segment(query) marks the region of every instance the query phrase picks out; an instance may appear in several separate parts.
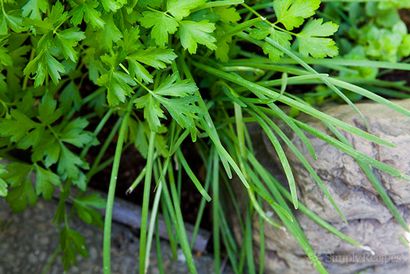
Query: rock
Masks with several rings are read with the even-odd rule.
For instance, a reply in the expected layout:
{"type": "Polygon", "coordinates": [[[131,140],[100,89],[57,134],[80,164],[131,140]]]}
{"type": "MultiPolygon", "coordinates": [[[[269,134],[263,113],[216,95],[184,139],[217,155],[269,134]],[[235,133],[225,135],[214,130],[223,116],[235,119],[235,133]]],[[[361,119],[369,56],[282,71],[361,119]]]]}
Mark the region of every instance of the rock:
{"type": "MultiPolygon", "coordinates": [[[[58,232],[52,221],[52,217],[57,207],[57,202],[39,200],[35,206],[27,209],[25,213],[17,214],[12,213],[5,201],[0,198],[0,274],[42,273],[56,248],[59,240],[58,232]]],[[[139,246],[138,231],[114,222],[112,228],[112,273],[119,274],[128,274],[139,273],[138,257],[139,253],[139,246]]],[[[84,223],[75,218],[70,218],[70,227],[81,233],[85,237],[89,251],[89,258],[79,258],[78,264],[66,272],[64,270],[59,255],[51,267],[48,273],[83,273],[98,274],[102,273],[102,241],[103,235],[102,230],[84,223]]],[[[176,273],[180,274],[189,273],[185,263],[174,258],[168,242],[161,241],[160,250],[165,267],[165,272],[171,274],[176,273]]],[[[213,259],[208,253],[201,256],[193,256],[199,274],[208,274],[213,273],[213,259]]],[[[147,273],[160,273],[154,243],[150,255],[151,264],[147,273]]],[[[228,274],[233,272],[227,267],[224,272],[228,274]]]]}
{"type": "MultiPolygon", "coordinates": [[[[308,173],[289,149],[285,147],[287,156],[289,160],[297,182],[299,199],[305,205],[341,231],[357,240],[364,245],[369,246],[375,253],[374,255],[346,243],[323,229],[299,212],[295,213],[316,253],[330,273],[354,273],[361,271],[368,273],[410,273],[410,259],[409,246],[403,243],[403,236],[410,237],[394,219],[361,169],[354,159],[315,137],[308,136],[314,147],[317,154],[317,161],[309,156],[306,148],[295,134],[290,133],[291,140],[305,156],[321,178],[347,219],[349,224],[344,223],[308,173]]],[[[354,148],[382,162],[395,167],[410,175],[410,118],[402,115],[382,105],[371,103],[363,103],[357,105],[367,119],[369,132],[395,144],[394,148],[380,146],[343,132],[344,136],[353,144],[354,148]]],[[[265,226],[266,264],[266,273],[315,273],[313,266],[297,243],[289,233],[269,226],[265,226]]],[[[410,222],[410,183],[375,170],[375,173],[406,220],[410,222]]],[[[258,127],[253,125],[250,129],[257,158],[273,173],[283,178],[278,172],[279,163],[273,148],[269,141],[258,127]]],[[[365,128],[364,123],[357,113],[348,106],[334,106],[323,110],[332,116],[361,128],[365,128]]],[[[254,234],[255,252],[259,247],[258,221],[255,217],[253,223],[255,230],[254,234]]],[[[319,122],[306,119],[309,124],[322,131],[326,131],[324,125],[319,122]]],[[[405,108],[410,109],[410,99],[396,102],[405,108]]]]}

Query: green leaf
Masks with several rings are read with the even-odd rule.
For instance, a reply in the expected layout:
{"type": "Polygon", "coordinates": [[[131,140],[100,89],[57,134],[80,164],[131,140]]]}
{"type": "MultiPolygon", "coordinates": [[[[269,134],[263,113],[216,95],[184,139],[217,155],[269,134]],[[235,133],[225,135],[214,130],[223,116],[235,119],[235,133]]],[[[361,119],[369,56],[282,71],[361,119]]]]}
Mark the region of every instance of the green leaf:
{"type": "Polygon", "coordinates": [[[41,20],[41,14],[46,12],[49,6],[49,4],[47,0],[28,0],[26,4],[22,7],[22,14],[24,17],[28,17],[32,19],[41,20]]]}
{"type": "Polygon", "coordinates": [[[233,36],[227,35],[226,36],[224,32],[220,33],[217,32],[217,38],[215,54],[216,58],[222,61],[223,62],[227,62],[229,59],[230,46],[232,45],[232,37],[233,36]]]}
{"type": "Polygon", "coordinates": [[[157,101],[151,94],[147,94],[135,100],[135,106],[139,109],[144,108],[144,117],[148,122],[150,126],[151,130],[155,131],[156,132],[158,131],[161,125],[160,118],[166,118],[162,109],[161,109],[159,101],[157,101]]]}
{"type": "Polygon", "coordinates": [[[62,144],[61,151],[57,169],[58,173],[62,175],[63,178],[69,178],[74,181],[72,182],[76,185],[82,190],[86,190],[86,184],[85,180],[84,175],[79,168],[88,169],[88,164],[62,144]]]}
{"type": "Polygon", "coordinates": [[[57,139],[56,139],[49,133],[47,133],[43,135],[42,141],[36,148],[33,152],[32,158],[34,162],[39,161],[43,161],[44,164],[47,168],[56,163],[60,157],[61,149],[60,145],[57,139]]]}
{"type": "Polygon", "coordinates": [[[82,4],[78,5],[72,9],[71,14],[72,14],[71,21],[75,26],[80,25],[83,20],[84,19],[86,23],[91,25],[94,28],[103,28],[105,24],[104,20],[101,17],[101,13],[96,9],[99,5],[97,1],[93,1],[87,0],[89,1],[84,1],[82,4]]]}
{"type": "Polygon", "coordinates": [[[63,90],[61,94],[59,99],[62,112],[67,112],[73,110],[77,111],[80,107],[82,102],[82,99],[78,88],[74,81],[71,81],[63,90]]]}
{"type": "Polygon", "coordinates": [[[33,184],[31,180],[27,178],[18,186],[10,189],[9,190],[6,199],[12,210],[16,212],[20,212],[27,208],[28,206],[33,205],[35,204],[37,200],[37,196],[34,190],[33,184]]]}
{"type": "Polygon", "coordinates": [[[12,110],[10,119],[4,119],[0,120],[0,136],[5,137],[9,137],[12,142],[17,142],[21,140],[29,131],[35,128],[38,124],[34,122],[23,113],[18,110],[12,110]]]}
{"type": "Polygon", "coordinates": [[[182,46],[187,49],[190,54],[196,53],[197,49],[197,44],[205,45],[207,47],[212,50],[217,49],[215,44],[216,40],[212,34],[215,29],[215,25],[212,23],[210,23],[206,20],[198,22],[192,21],[182,21],[180,24],[179,34],[181,41],[182,46]]]}
{"type": "Polygon", "coordinates": [[[39,119],[44,123],[48,125],[51,124],[61,117],[62,113],[61,110],[56,110],[57,105],[57,101],[53,99],[51,95],[47,94],[43,96],[41,103],[39,106],[39,119]]]}
{"type": "Polygon", "coordinates": [[[195,96],[189,96],[187,97],[171,99],[160,97],[159,100],[161,103],[168,111],[172,117],[182,128],[188,128],[193,134],[195,131],[195,120],[197,119],[197,115],[201,110],[196,104],[198,100],[195,96]]]}
{"type": "Polygon", "coordinates": [[[97,194],[91,194],[86,196],[76,197],[74,200],[74,208],[78,216],[85,222],[90,224],[94,224],[102,228],[103,224],[102,217],[100,212],[95,209],[101,209],[105,208],[106,201],[97,194]]]}
{"type": "Polygon", "coordinates": [[[241,19],[241,17],[234,7],[218,7],[214,9],[214,12],[219,16],[219,20],[225,23],[235,23],[241,19]]]}
{"type": "MultiPolygon", "coordinates": [[[[197,114],[200,113],[200,109],[197,105],[198,97],[195,95],[198,90],[196,84],[190,80],[178,80],[178,76],[175,74],[164,80],[158,88],[154,90],[155,99],[159,101],[168,111],[170,114],[182,128],[189,128],[193,134],[195,131],[195,121],[197,118],[197,114]]],[[[144,110],[144,114],[147,109],[146,107],[144,110]]],[[[160,116],[156,116],[160,118],[165,118],[160,116]]],[[[158,128],[158,123],[155,127],[158,128]]],[[[155,122],[159,122],[159,120],[155,122]]]]}
{"type": "Polygon", "coordinates": [[[112,50],[113,43],[118,43],[116,42],[120,41],[123,36],[121,32],[118,28],[114,21],[113,16],[111,13],[102,18],[102,19],[105,23],[102,32],[97,32],[96,41],[97,43],[101,43],[101,44],[104,48],[108,50],[112,50]]]}
{"type": "Polygon", "coordinates": [[[103,75],[98,79],[97,84],[107,87],[108,93],[107,98],[109,105],[113,106],[117,105],[122,102],[125,102],[126,97],[132,94],[133,90],[131,86],[135,86],[136,84],[134,80],[127,74],[122,72],[116,71],[110,71],[103,75]]]}
{"type": "Polygon", "coordinates": [[[305,19],[310,17],[314,15],[316,10],[320,7],[320,0],[275,0],[273,3],[276,16],[277,16],[277,21],[281,23],[285,26],[287,30],[291,30],[302,25],[305,19]]]}
{"type": "Polygon", "coordinates": [[[62,52],[65,58],[75,62],[77,61],[77,52],[74,48],[77,46],[78,42],[86,38],[84,32],[79,31],[79,28],[74,27],[76,28],[70,28],[57,33],[56,35],[56,39],[62,50],[62,52]]]}
{"type": "Polygon", "coordinates": [[[8,193],[6,199],[12,210],[18,212],[24,210],[27,206],[32,205],[36,202],[37,198],[30,175],[32,170],[32,166],[18,162],[14,162],[6,165],[7,174],[3,169],[1,176],[1,179],[5,181],[9,186],[8,193]]]}
{"type": "Polygon", "coordinates": [[[142,13],[142,16],[139,20],[142,26],[146,28],[152,28],[151,32],[151,36],[154,40],[157,45],[161,47],[165,46],[168,42],[168,35],[173,34],[177,31],[178,27],[177,21],[173,18],[161,12],[155,11],[146,11],[142,13]]]}
{"type": "Polygon", "coordinates": [[[65,72],[64,66],[54,57],[51,54],[48,50],[43,50],[38,56],[28,63],[24,70],[24,74],[27,75],[34,74],[35,81],[34,86],[37,87],[43,84],[48,74],[53,81],[56,85],[61,78],[61,74],[65,72]]]}
{"type": "Polygon", "coordinates": [[[36,186],[36,193],[37,195],[41,195],[46,199],[51,199],[54,192],[54,188],[61,185],[61,182],[59,176],[52,172],[52,171],[44,169],[37,165],[36,166],[36,182],[35,180],[36,186]]]}
{"type": "Polygon", "coordinates": [[[149,71],[142,65],[138,62],[135,60],[131,58],[127,58],[127,59],[129,66],[128,70],[133,77],[137,78],[138,81],[142,81],[146,83],[151,83],[153,82],[153,78],[149,71]]]}
{"type": "Polygon", "coordinates": [[[66,143],[69,143],[77,147],[83,147],[88,144],[96,144],[92,142],[95,140],[95,139],[92,133],[84,130],[88,126],[88,121],[84,118],[78,118],[73,121],[67,124],[60,133],[61,142],[62,141],[66,143]]]}
{"type": "Polygon", "coordinates": [[[159,87],[154,90],[155,95],[167,96],[178,97],[183,97],[194,94],[198,89],[195,83],[190,80],[186,79],[187,80],[177,80],[178,75],[175,74],[165,79],[159,87]]]}
{"type": "Polygon", "coordinates": [[[66,226],[65,225],[60,233],[60,245],[63,255],[61,256],[64,268],[64,270],[67,270],[73,265],[77,262],[77,255],[79,254],[84,257],[88,257],[88,252],[86,248],[85,238],[81,234],[74,230],[66,226]]]}
{"type": "Polygon", "coordinates": [[[177,56],[172,49],[166,49],[154,48],[150,47],[150,48],[139,50],[135,53],[130,56],[129,58],[134,59],[139,62],[157,69],[162,69],[166,68],[166,64],[171,64],[172,61],[176,59],[177,56]]]}
{"type": "Polygon", "coordinates": [[[7,35],[8,33],[8,28],[9,28],[14,32],[19,33],[25,30],[23,23],[23,18],[17,16],[11,15],[6,13],[4,9],[3,10],[3,14],[1,14],[0,19],[0,35],[7,35]]]}
{"type": "MultiPolygon", "coordinates": [[[[281,45],[281,46],[285,48],[290,49],[291,45],[290,40],[291,42],[292,38],[290,34],[280,31],[274,30],[276,29],[271,28],[269,31],[269,36],[267,36],[281,45]]],[[[281,57],[283,57],[285,53],[282,51],[266,42],[265,42],[262,47],[264,53],[268,55],[270,60],[274,61],[278,61],[281,57]]]]}
{"type": "Polygon", "coordinates": [[[330,38],[323,38],[334,34],[338,29],[338,25],[330,22],[323,23],[323,19],[315,19],[307,23],[304,28],[299,34],[297,39],[300,53],[305,56],[311,55],[312,57],[319,58],[323,58],[327,56],[332,57],[338,55],[338,49],[334,41],[330,38]]]}
{"type": "Polygon", "coordinates": [[[179,21],[185,17],[189,15],[191,10],[201,6],[201,5],[205,4],[206,0],[168,0],[167,3],[167,11],[170,13],[179,21]]]}
{"type": "Polygon", "coordinates": [[[115,12],[119,9],[128,2],[126,1],[128,0],[101,0],[102,6],[103,6],[105,11],[108,12],[115,12]]]}
{"type": "Polygon", "coordinates": [[[13,61],[10,55],[8,50],[5,46],[7,42],[7,39],[3,38],[1,38],[0,41],[0,64],[2,64],[5,66],[11,66],[13,63],[13,61]]]}

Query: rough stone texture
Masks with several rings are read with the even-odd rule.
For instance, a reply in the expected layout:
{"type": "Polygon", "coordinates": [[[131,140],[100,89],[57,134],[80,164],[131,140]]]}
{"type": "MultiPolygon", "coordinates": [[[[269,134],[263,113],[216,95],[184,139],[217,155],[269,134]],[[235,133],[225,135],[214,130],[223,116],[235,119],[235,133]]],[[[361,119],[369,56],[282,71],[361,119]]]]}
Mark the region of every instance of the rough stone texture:
{"type": "MultiPolygon", "coordinates": [[[[316,151],[318,159],[312,160],[302,142],[294,135],[290,135],[291,139],[307,158],[323,181],[348,220],[348,224],[343,223],[338,215],[312,179],[290,150],[286,151],[297,181],[300,200],[309,208],[343,232],[351,236],[374,251],[374,255],[345,243],[323,229],[301,214],[297,213],[299,221],[318,256],[331,273],[355,273],[359,271],[363,273],[410,273],[410,249],[399,238],[408,237],[401,227],[397,224],[356,162],[349,156],[320,140],[308,135],[316,151]]],[[[388,148],[373,144],[358,137],[343,133],[355,148],[380,161],[391,165],[410,175],[410,119],[383,106],[371,103],[358,104],[359,108],[367,118],[370,132],[395,144],[396,148],[388,148]]],[[[267,253],[266,259],[267,273],[315,273],[313,267],[297,243],[287,232],[265,226],[267,253]]],[[[410,183],[377,171],[376,174],[407,221],[410,221],[410,183]]],[[[273,149],[268,139],[262,134],[260,129],[251,128],[257,156],[273,173],[278,174],[278,169],[272,162],[277,160],[273,149]]],[[[364,129],[362,121],[349,106],[334,106],[323,110],[332,116],[364,129]]],[[[314,121],[307,121],[311,125],[325,132],[324,125],[314,121]]],[[[410,110],[410,100],[396,102],[410,110]]],[[[258,244],[259,232],[254,232],[254,240],[258,244]]],[[[256,219],[253,224],[257,229],[258,223],[256,219]]]]}
{"type": "MultiPolygon", "coordinates": [[[[20,214],[13,214],[4,201],[0,199],[0,274],[41,273],[49,260],[58,243],[58,233],[51,221],[56,208],[56,203],[40,201],[35,207],[31,208],[20,214]]],[[[138,273],[138,255],[139,243],[136,231],[132,232],[129,228],[114,223],[112,229],[112,274],[125,274],[138,273]]],[[[102,231],[92,226],[87,225],[79,221],[74,221],[71,226],[85,236],[89,250],[89,258],[79,258],[79,263],[66,273],[97,274],[102,273],[102,231]]],[[[176,260],[172,258],[170,247],[167,242],[161,242],[161,253],[163,257],[165,273],[189,273],[185,265],[182,251],[176,260]]],[[[213,274],[212,258],[206,255],[194,257],[199,274],[213,274]]],[[[158,274],[157,260],[154,249],[150,257],[151,262],[149,273],[158,274]]],[[[60,260],[57,260],[48,273],[57,274],[64,273],[60,260]]]]}

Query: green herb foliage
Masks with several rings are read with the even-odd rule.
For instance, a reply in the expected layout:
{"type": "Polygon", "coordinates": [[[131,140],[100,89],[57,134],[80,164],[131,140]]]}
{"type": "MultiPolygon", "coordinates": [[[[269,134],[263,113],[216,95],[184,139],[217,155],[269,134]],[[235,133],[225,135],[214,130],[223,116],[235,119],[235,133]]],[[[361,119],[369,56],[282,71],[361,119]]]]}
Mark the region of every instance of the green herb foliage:
{"type": "Polygon", "coordinates": [[[283,146],[288,146],[313,178],[343,220],[344,216],[324,184],[306,158],[292,143],[278,124],[288,127],[302,140],[313,158],[316,154],[306,134],[317,136],[356,159],[396,219],[403,224],[403,218],[371,171],[375,168],[395,176],[407,178],[402,172],[355,150],[347,140],[313,128],[297,119],[297,113],[304,113],[325,123],[336,134],[340,129],[381,145],[392,146],[388,142],[321,112],[314,106],[328,100],[343,100],[355,107],[351,101],[367,98],[388,106],[405,115],[410,112],[383,98],[380,94],[404,98],[409,90],[404,84],[377,79],[379,70],[410,69],[408,64],[396,62],[409,55],[410,36],[396,9],[410,6],[409,1],[390,1],[363,3],[340,3],[336,1],[304,0],[243,1],[239,0],[139,0],[66,1],[30,0],[0,0],[0,156],[3,160],[0,165],[0,194],[16,212],[36,203],[38,199],[58,198],[59,202],[54,221],[60,232],[60,244],[57,250],[66,269],[76,262],[77,255],[87,256],[84,237],[70,226],[73,214],[85,222],[104,227],[104,273],[110,273],[110,257],[112,212],[122,152],[133,146],[146,161],[146,165],[128,190],[143,190],[140,255],[140,274],[147,270],[153,237],[158,230],[157,217],[160,212],[164,218],[174,256],[178,247],[182,248],[190,273],[197,273],[192,254],[193,241],[187,235],[181,210],[181,183],[193,183],[202,196],[193,239],[197,234],[207,202],[212,207],[215,272],[221,272],[222,256],[227,257],[235,273],[263,273],[263,244],[257,262],[252,249],[252,218],[257,217],[259,225],[286,228],[295,238],[319,273],[327,273],[295,218],[296,209],[336,236],[358,248],[363,248],[360,243],[339,231],[299,201],[297,186],[283,146]],[[254,156],[248,129],[250,123],[259,124],[277,152],[290,188],[283,188],[254,156]],[[111,167],[110,189],[106,201],[86,187],[94,175],[111,167]],[[198,176],[182,146],[190,146],[198,151],[206,173],[205,178],[198,176]],[[228,222],[226,205],[237,213],[244,241],[238,242],[228,222]],[[234,190],[240,187],[248,195],[249,205],[241,212],[234,190]],[[294,92],[299,85],[317,87],[316,92],[294,92]],[[115,155],[108,154],[110,145],[115,145],[115,155]],[[100,215],[100,209],[105,209],[105,222],[100,215]],[[240,186],[231,181],[234,176],[241,182],[240,186]]]}

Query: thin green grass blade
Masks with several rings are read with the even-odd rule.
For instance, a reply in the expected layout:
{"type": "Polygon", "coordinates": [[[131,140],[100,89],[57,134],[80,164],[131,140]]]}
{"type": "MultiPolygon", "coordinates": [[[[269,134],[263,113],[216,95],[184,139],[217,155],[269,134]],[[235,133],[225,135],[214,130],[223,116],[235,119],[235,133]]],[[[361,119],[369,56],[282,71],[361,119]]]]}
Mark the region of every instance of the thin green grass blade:
{"type": "MultiPolygon", "coordinates": [[[[322,274],[328,273],[320,261],[315,254],[315,253],[308,241],[297,221],[291,222],[289,221],[280,214],[277,215],[282,221],[286,227],[289,232],[293,235],[318,272],[322,274]]],[[[272,183],[269,179],[264,172],[266,172],[263,167],[256,165],[251,162],[257,162],[253,155],[248,155],[248,158],[253,166],[255,167],[255,171],[263,178],[269,188],[274,190],[272,183]]],[[[287,205],[285,201],[277,190],[273,193],[280,205],[286,209],[286,211],[291,212],[290,208],[287,205]]],[[[254,181],[258,180],[256,176],[254,181]]]]}
{"type": "Polygon", "coordinates": [[[308,105],[288,97],[289,96],[282,96],[278,97],[279,93],[276,92],[264,87],[247,80],[237,75],[221,71],[218,69],[199,63],[195,62],[195,66],[209,73],[239,85],[245,87],[251,91],[254,92],[260,93],[271,98],[278,98],[278,101],[295,108],[305,113],[322,121],[326,121],[351,133],[378,144],[392,147],[394,145],[378,137],[368,133],[360,129],[349,124],[339,120],[312,107],[308,105]]]}
{"type": "Polygon", "coordinates": [[[246,260],[248,268],[248,273],[251,274],[256,274],[255,263],[254,264],[253,243],[253,237],[252,220],[252,216],[250,210],[248,208],[247,213],[245,219],[246,228],[244,232],[244,244],[246,252],[246,260]]]}
{"type": "Polygon", "coordinates": [[[352,101],[340,90],[333,84],[329,81],[329,77],[325,77],[321,76],[318,72],[305,62],[299,57],[291,51],[282,46],[276,41],[272,39],[268,36],[265,40],[271,45],[275,47],[283,52],[291,58],[295,60],[297,62],[308,71],[314,74],[318,75],[323,82],[325,84],[332,90],[348,104],[352,109],[356,111],[365,123],[366,125],[367,123],[367,119],[352,101]]]}
{"type": "MultiPolygon", "coordinates": [[[[336,58],[328,59],[303,58],[303,61],[309,64],[314,65],[320,65],[324,66],[333,65],[353,67],[363,67],[380,68],[397,70],[401,70],[410,71],[410,64],[404,63],[398,63],[381,61],[361,60],[353,60],[336,58]]],[[[282,64],[295,64],[298,62],[292,59],[280,58],[282,59],[277,63],[282,64]]]]}
{"type": "MultiPolygon", "coordinates": [[[[197,237],[202,220],[203,214],[205,209],[206,201],[204,197],[202,197],[199,205],[198,212],[194,226],[194,228],[192,234],[191,244],[191,248],[193,248],[195,242],[197,237]]],[[[212,177],[212,158],[210,155],[206,164],[207,173],[206,171],[205,187],[204,187],[206,191],[208,191],[212,177]]],[[[212,154],[212,149],[210,154],[211,156],[212,154]]]]}
{"type": "Polygon", "coordinates": [[[336,79],[329,78],[329,81],[340,87],[350,91],[361,95],[376,102],[384,105],[390,108],[399,113],[403,114],[407,116],[410,116],[410,110],[407,109],[401,106],[396,104],[391,101],[380,96],[361,87],[336,79]]]}
{"type": "Polygon", "coordinates": [[[260,244],[259,251],[259,261],[258,266],[259,270],[259,274],[264,274],[265,272],[265,247],[266,249],[265,242],[265,222],[264,220],[260,215],[258,219],[259,225],[259,246],[260,244]]]}
{"type": "MultiPolygon", "coordinates": [[[[198,273],[196,269],[192,253],[190,247],[184,223],[178,196],[173,175],[173,169],[169,166],[168,170],[168,174],[170,185],[170,189],[171,195],[170,200],[172,196],[173,207],[175,211],[175,218],[174,222],[176,226],[175,228],[177,233],[180,244],[185,257],[188,269],[191,274],[196,274],[198,273]]],[[[164,184],[164,195],[169,196],[169,192],[165,190],[168,188],[164,184]]]]}
{"type": "Polygon", "coordinates": [[[298,127],[288,115],[277,106],[274,104],[268,104],[268,107],[270,107],[284,123],[286,123],[299,138],[306,147],[306,148],[313,159],[317,159],[316,153],[314,148],[311,142],[306,136],[302,130],[298,127]]]}
{"type": "Polygon", "coordinates": [[[217,154],[213,152],[212,159],[213,157],[212,174],[212,192],[213,196],[212,205],[212,229],[214,257],[214,269],[216,274],[221,273],[221,269],[220,238],[220,229],[219,218],[218,214],[220,205],[219,202],[220,199],[219,194],[219,189],[220,185],[219,178],[219,158],[217,154]]]}
{"type": "Polygon", "coordinates": [[[158,222],[156,222],[156,226],[155,241],[155,245],[157,261],[157,267],[160,274],[165,274],[164,266],[163,255],[161,251],[162,250],[161,245],[161,243],[159,235],[160,235],[159,231],[159,227],[158,222]]]}
{"type": "Polygon", "coordinates": [[[150,256],[147,253],[147,232],[148,216],[148,212],[150,199],[151,185],[151,181],[153,168],[155,145],[155,132],[151,132],[149,136],[149,144],[146,168],[146,173],[144,181],[144,188],[142,205],[141,214],[140,241],[140,247],[139,260],[140,266],[139,271],[140,269],[140,274],[145,274],[145,270],[146,256],[150,256]]]}
{"type": "Polygon", "coordinates": [[[162,191],[162,182],[160,181],[157,188],[151,212],[150,220],[149,224],[147,240],[146,249],[147,254],[145,264],[145,273],[147,273],[149,265],[150,260],[151,246],[155,228],[155,224],[157,223],[158,211],[159,204],[162,191]]]}
{"type": "Polygon", "coordinates": [[[134,190],[144,178],[146,173],[146,167],[144,167],[141,171],[140,173],[129,188],[127,189],[126,194],[131,194],[134,190]]]}
{"type": "Polygon", "coordinates": [[[127,110],[124,115],[122,119],[119,120],[121,126],[119,135],[114,155],[114,160],[110,180],[108,193],[107,198],[105,216],[104,224],[103,245],[103,270],[104,274],[111,274],[111,239],[112,217],[117,179],[120,163],[123,146],[126,136],[128,125],[128,120],[130,115],[131,109],[132,104],[128,104],[127,110]]]}
{"type": "Polygon", "coordinates": [[[266,135],[269,139],[275,150],[282,166],[287,179],[292,196],[292,202],[296,210],[298,207],[298,199],[297,194],[296,183],[294,178],[292,169],[291,168],[285,152],[284,151],[282,146],[277,138],[269,128],[266,122],[255,113],[254,117],[255,117],[257,121],[262,128],[266,135]]]}
{"type": "Polygon", "coordinates": [[[211,197],[210,196],[203,187],[202,185],[189,166],[183,154],[179,148],[176,152],[176,155],[179,161],[184,169],[186,173],[194,184],[197,189],[201,194],[208,202],[211,201],[211,197]]]}
{"type": "Polygon", "coordinates": [[[316,183],[334,208],[343,221],[347,223],[346,217],[340,209],[334,200],[328,189],[311,165],[308,161],[292,142],[275,123],[272,122],[263,112],[255,110],[268,124],[275,132],[285,143],[308,172],[312,178],[316,183]]]}

